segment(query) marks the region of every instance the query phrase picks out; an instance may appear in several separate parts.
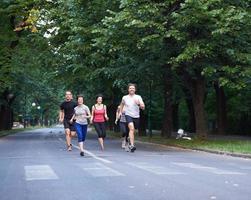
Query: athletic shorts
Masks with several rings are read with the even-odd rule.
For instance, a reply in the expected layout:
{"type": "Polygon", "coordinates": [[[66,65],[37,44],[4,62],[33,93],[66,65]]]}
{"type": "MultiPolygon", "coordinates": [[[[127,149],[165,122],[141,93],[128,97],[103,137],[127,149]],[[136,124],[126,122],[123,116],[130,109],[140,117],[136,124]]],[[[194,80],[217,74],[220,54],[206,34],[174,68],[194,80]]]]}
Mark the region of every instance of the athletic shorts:
{"type": "Polygon", "coordinates": [[[136,129],[138,129],[139,125],[139,118],[134,118],[128,115],[125,115],[127,124],[132,123],[133,122],[135,130],[136,129]]]}
{"type": "Polygon", "coordinates": [[[119,122],[120,130],[121,134],[122,132],[122,137],[128,137],[129,133],[129,131],[128,124],[125,122],[119,122]]]}
{"type": "Polygon", "coordinates": [[[70,120],[64,119],[63,126],[64,124],[64,129],[70,129],[70,131],[76,131],[74,124],[74,121],[71,125],[70,120]]]}

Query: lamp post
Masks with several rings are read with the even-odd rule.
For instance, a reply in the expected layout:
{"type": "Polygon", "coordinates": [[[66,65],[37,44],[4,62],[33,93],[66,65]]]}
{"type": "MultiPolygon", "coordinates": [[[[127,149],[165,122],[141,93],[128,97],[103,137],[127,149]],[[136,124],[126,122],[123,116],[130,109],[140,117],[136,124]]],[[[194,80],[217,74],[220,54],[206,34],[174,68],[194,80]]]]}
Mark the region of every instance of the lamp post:
{"type": "MultiPolygon", "coordinates": [[[[33,113],[32,118],[32,126],[36,125],[35,124],[35,117],[33,113]]],[[[33,109],[34,107],[35,109],[36,104],[34,101],[32,104],[33,109]]]]}
{"type": "Polygon", "coordinates": [[[42,113],[41,106],[37,106],[37,108],[39,111],[39,120],[40,118],[39,122],[40,120],[40,125],[43,126],[43,118],[42,113]]]}

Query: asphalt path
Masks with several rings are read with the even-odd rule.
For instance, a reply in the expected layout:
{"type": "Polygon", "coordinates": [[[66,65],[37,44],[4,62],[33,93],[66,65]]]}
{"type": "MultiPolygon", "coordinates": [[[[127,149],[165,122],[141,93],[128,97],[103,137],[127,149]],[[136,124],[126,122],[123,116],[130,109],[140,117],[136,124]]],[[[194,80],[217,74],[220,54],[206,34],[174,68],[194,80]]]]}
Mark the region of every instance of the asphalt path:
{"type": "Polygon", "coordinates": [[[121,147],[121,140],[115,139],[107,138],[105,142],[105,151],[101,151],[95,133],[89,131],[87,139],[85,143],[85,156],[80,158],[76,137],[73,141],[73,151],[70,152],[66,151],[63,127],[59,127],[39,129],[15,134],[0,138],[0,200],[7,200],[91,200],[186,200],[208,200],[212,199],[223,200],[251,200],[251,160],[242,158],[193,151],[142,143],[136,143],[137,149],[134,153],[124,151],[121,147]]]}

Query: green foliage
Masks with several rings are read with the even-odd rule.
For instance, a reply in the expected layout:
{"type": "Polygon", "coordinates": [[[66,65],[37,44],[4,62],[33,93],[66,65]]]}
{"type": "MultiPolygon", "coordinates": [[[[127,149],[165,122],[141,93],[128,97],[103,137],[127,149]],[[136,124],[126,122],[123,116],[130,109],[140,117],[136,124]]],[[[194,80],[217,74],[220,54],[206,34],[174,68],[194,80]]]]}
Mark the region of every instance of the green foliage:
{"type": "Polygon", "coordinates": [[[181,49],[179,54],[171,59],[171,63],[178,67],[186,65],[186,70],[192,75],[194,70],[199,72],[210,79],[219,79],[221,86],[237,89],[241,89],[246,86],[246,78],[251,76],[248,72],[250,67],[250,53],[251,45],[250,41],[251,17],[250,12],[247,8],[249,4],[245,1],[235,1],[231,2],[215,0],[207,1],[186,1],[177,12],[172,13],[172,27],[167,33],[167,37],[174,37],[180,45],[181,49]]]}
{"type": "MultiPolygon", "coordinates": [[[[93,104],[95,95],[102,92],[105,96],[108,104],[118,104],[122,95],[126,93],[126,86],[128,82],[134,82],[138,84],[138,90],[146,102],[148,111],[150,103],[150,83],[152,83],[152,120],[157,122],[152,126],[160,128],[164,113],[163,109],[164,97],[164,84],[166,79],[171,79],[173,87],[172,98],[172,104],[180,103],[179,120],[181,125],[187,126],[188,111],[185,101],[186,97],[182,89],[188,86],[191,82],[183,82],[184,75],[189,76],[190,80],[195,80],[201,77],[205,78],[208,97],[205,108],[208,113],[208,119],[215,120],[216,116],[214,107],[215,99],[214,91],[211,86],[213,82],[219,82],[221,87],[225,88],[230,101],[229,116],[233,121],[251,113],[249,107],[251,73],[250,36],[251,25],[250,0],[235,0],[231,1],[221,0],[184,0],[178,1],[170,0],[166,1],[136,0],[94,0],[90,1],[82,0],[67,0],[47,1],[35,0],[29,1],[19,0],[17,1],[5,1],[0,4],[0,71],[0,92],[9,89],[17,95],[14,105],[16,113],[32,112],[30,105],[34,101],[39,104],[54,117],[58,104],[63,98],[63,92],[67,89],[73,90],[74,94],[81,93],[85,95],[87,104],[93,104]],[[167,66],[171,68],[171,77],[164,76],[167,66]],[[234,112],[239,112],[240,116],[234,116],[234,112]],[[239,106],[239,101],[243,101],[243,105],[239,106]],[[239,92],[240,96],[232,95],[239,92]]],[[[234,127],[240,127],[237,123],[234,127]]]]}

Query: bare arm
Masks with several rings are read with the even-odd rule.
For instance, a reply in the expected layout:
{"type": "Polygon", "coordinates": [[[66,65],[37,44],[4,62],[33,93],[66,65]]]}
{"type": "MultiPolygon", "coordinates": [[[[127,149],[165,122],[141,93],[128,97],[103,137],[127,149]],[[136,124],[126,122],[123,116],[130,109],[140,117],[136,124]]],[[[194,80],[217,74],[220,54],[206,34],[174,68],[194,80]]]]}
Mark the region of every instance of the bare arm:
{"type": "Polygon", "coordinates": [[[121,116],[125,105],[123,98],[120,105],[119,116],[120,117],[121,116]]]}
{"type": "Polygon", "coordinates": [[[94,113],[94,106],[92,106],[92,111],[90,121],[90,123],[93,123],[94,113]]]}
{"type": "Polygon", "coordinates": [[[84,117],[90,119],[92,117],[91,114],[89,114],[84,117]]]}
{"type": "Polygon", "coordinates": [[[145,109],[145,105],[141,96],[140,95],[137,103],[140,108],[140,109],[144,110],[145,109]]]}
{"type": "Polygon", "coordinates": [[[59,112],[59,122],[62,123],[64,118],[64,112],[65,111],[61,110],[59,112]]]}
{"type": "Polygon", "coordinates": [[[76,115],[74,113],[70,121],[70,123],[72,123],[76,115]]]}
{"type": "Polygon", "coordinates": [[[105,118],[107,122],[109,119],[109,117],[107,115],[107,110],[106,106],[104,106],[105,114],[105,118]]]}
{"type": "Polygon", "coordinates": [[[89,108],[88,108],[87,112],[86,115],[87,113],[86,118],[90,119],[92,116],[90,112],[89,108]]]}
{"type": "Polygon", "coordinates": [[[145,109],[145,105],[143,101],[143,99],[140,103],[140,107],[143,111],[145,109]]]}
{"type": "Polygon", "coordinates": [[[116,116],[115,123],[116,125],[120,117],[119,113],[120,111],[120,107],[119,105],[116,112],[116,116]]]}

